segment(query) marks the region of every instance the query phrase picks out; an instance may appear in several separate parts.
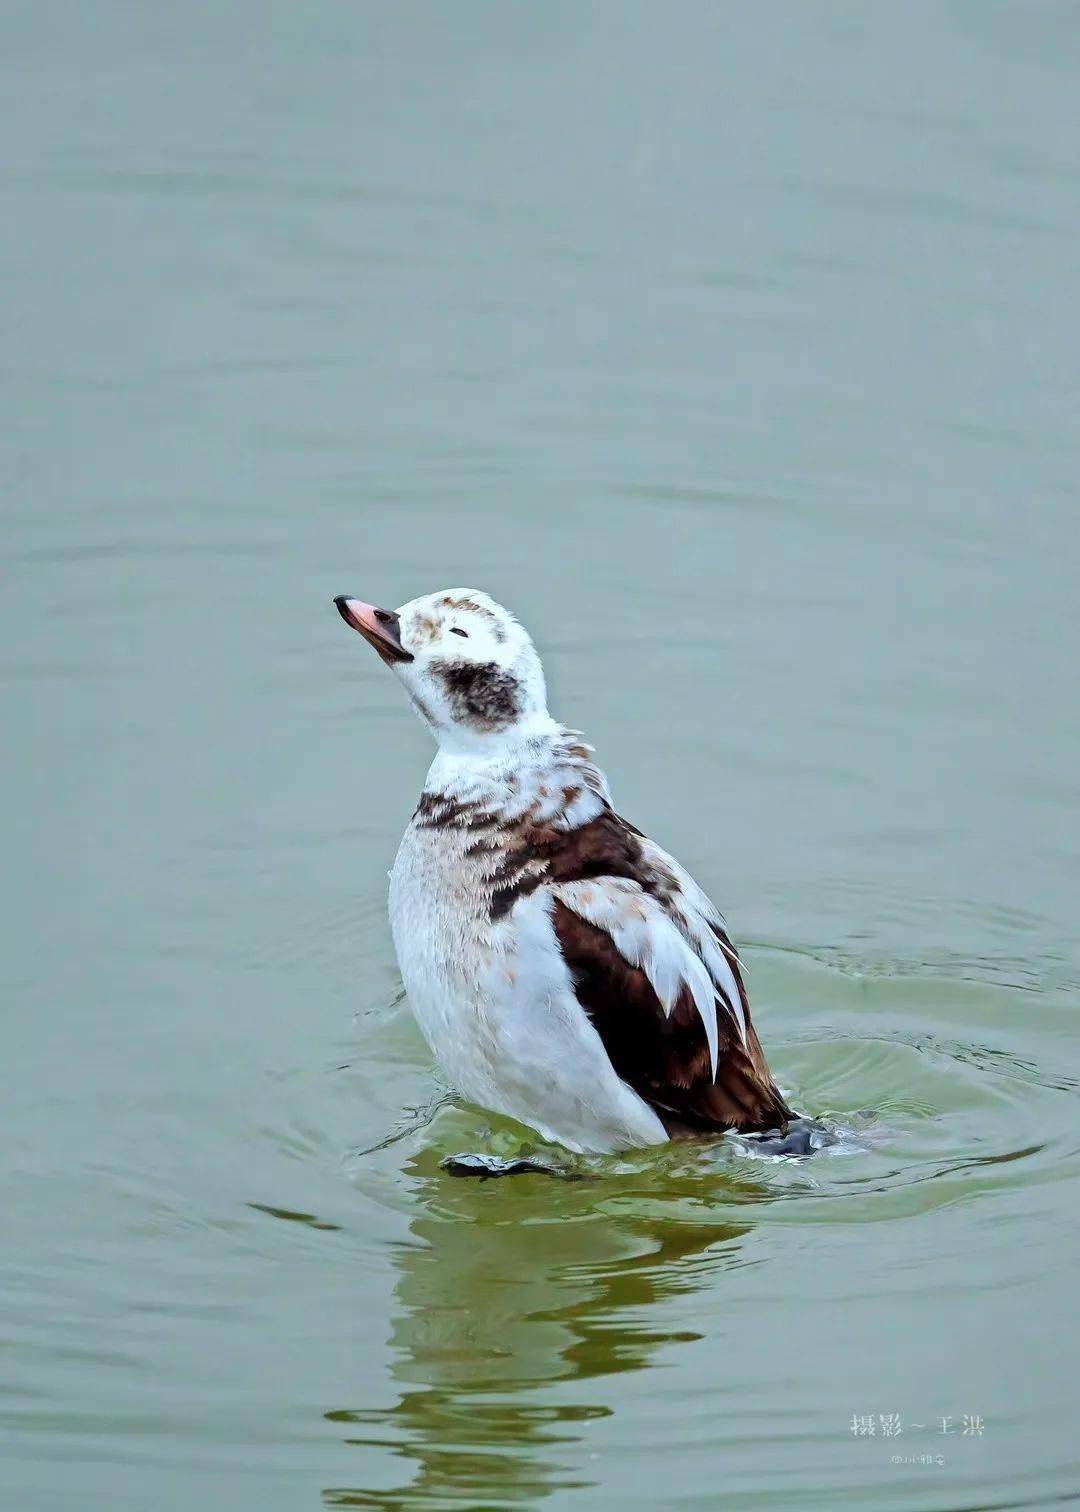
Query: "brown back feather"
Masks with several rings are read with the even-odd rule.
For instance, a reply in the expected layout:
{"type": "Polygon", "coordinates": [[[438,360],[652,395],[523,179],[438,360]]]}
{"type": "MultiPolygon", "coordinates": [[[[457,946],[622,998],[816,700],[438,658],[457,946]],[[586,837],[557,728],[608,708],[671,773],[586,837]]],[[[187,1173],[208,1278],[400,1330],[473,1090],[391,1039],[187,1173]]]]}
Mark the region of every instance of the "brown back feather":
{"type": "MultiPolygon", "coordinates": [[[[715,1082],[705,1030],[689,989],[684,988],[668,1016],[644,971],[627,963],[605,931],[585,920],[556,898],[552,918],[580,1003],[598,1032],[616,1072],[656,1109],[670,1131],[733,1128],[748,1130],[778,1127],[793,1115],[772,1080],[751,1016],[734,947],[719,922],[711,927],[734,975],[747,1028],[747,1047],[742,1043],[723,995],[718,993],[718,1064],[715,1082]]],[[[677,879],[644,850],[642,833],[607,806],[593,819],[569,831],[527,811],[511,822],[482,805],[425,793],[413,821],[424,827],[462,829],[471,835],[465,854],[492,858],[485,880],[492,923],[506,916],[520,900],[543,886],[610,877],[632,880],[677,918],[679,897],[677,879]]],[[[579,791],[575,786],[561,795],[564,813],[579,791]]]]}

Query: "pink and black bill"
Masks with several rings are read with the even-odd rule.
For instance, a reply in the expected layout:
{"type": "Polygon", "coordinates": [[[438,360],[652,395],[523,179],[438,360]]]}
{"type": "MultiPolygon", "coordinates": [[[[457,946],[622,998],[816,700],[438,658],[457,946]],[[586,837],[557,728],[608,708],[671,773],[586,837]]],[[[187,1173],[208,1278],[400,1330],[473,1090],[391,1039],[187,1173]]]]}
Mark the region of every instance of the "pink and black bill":
{"type": "Polygon", "coordinates": [[[395,612],[382,609],[345,595],[335,596],[334,602],[343,620],[363,637],[376,651],[387,665],[402,662],[410,662],[415,658],[401,645],[399,616],[395,612]]]}

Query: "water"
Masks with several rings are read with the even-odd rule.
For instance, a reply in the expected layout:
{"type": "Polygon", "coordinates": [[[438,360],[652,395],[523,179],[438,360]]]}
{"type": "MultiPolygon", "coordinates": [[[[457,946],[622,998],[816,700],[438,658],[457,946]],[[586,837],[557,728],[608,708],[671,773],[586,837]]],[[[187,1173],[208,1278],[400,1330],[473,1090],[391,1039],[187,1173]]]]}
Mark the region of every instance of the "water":
{"type": "Polygon", "coordinates": [[[1075,1447],[1080,724],[1076,717],[1080,35],[1067,8],[1013,4],[519,7],[383,3],[150,7],[105,1],[6,8],[3,429],[6,886],[0,1502],[11,1509],[535,1506],[948,1509],[1053,1505],[1080,1496],[1075,1447]],[[385,875],[429,758],[427,738],[384,669],[341,624],[329,600],[345,590],[388,604],[459,583],[484,587],[519,611],[542,645],[557,713],[590,733],[625,813],[677,853],[717,898],[748,961],[758,1022],[780,1079],[802,1107],[864,1129],[864,1153],[778,1164],[708,1145],[595,1162],[582,1180],[455,1181],[438,1163],[460,1149],[518,1154],[523,1133],[442,1098],[401,995],[384,914],[385,875]]]}

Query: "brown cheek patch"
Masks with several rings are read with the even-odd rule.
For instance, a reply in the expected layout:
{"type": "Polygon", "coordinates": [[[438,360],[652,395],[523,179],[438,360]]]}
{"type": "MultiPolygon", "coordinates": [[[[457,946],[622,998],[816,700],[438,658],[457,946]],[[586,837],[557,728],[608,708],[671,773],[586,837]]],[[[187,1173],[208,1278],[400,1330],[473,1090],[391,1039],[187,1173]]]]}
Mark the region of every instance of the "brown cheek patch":
{"type": "Polygon", "coordinates": [[[482,731],[489,732],[504,728],[515,720],[521,712],[521,690],[517,678],[494,663],[475,664],[456,663],[432,667],[433,672],[442,680],[455,719],[482,731]]]}

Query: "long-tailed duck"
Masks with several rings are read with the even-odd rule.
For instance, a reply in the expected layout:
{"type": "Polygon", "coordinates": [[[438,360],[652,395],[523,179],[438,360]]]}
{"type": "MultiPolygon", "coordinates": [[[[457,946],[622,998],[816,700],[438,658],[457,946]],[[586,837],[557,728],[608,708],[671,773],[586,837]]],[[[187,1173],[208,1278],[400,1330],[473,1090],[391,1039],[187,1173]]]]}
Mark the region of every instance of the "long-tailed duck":
{"type": "Polygon", "coordinates": [[[530,636],[508,611],[477,590],[447,590],[418,598],[391,612],[343,595],[334,600],[341,615],[393,669],[439,746],[391,873],[389,905],[393,938],[407,993],[420,1027],[450,1083],[471,1102],[514,1118],[574,1151],[609,1152],[698,1131],[773,1129],[793,1116],[772,1078],[750,1016],[740,964],[719,912],[676,860],[614,811],[605,777],[582,738],[549,715],[543,670],[530,636]]]}

